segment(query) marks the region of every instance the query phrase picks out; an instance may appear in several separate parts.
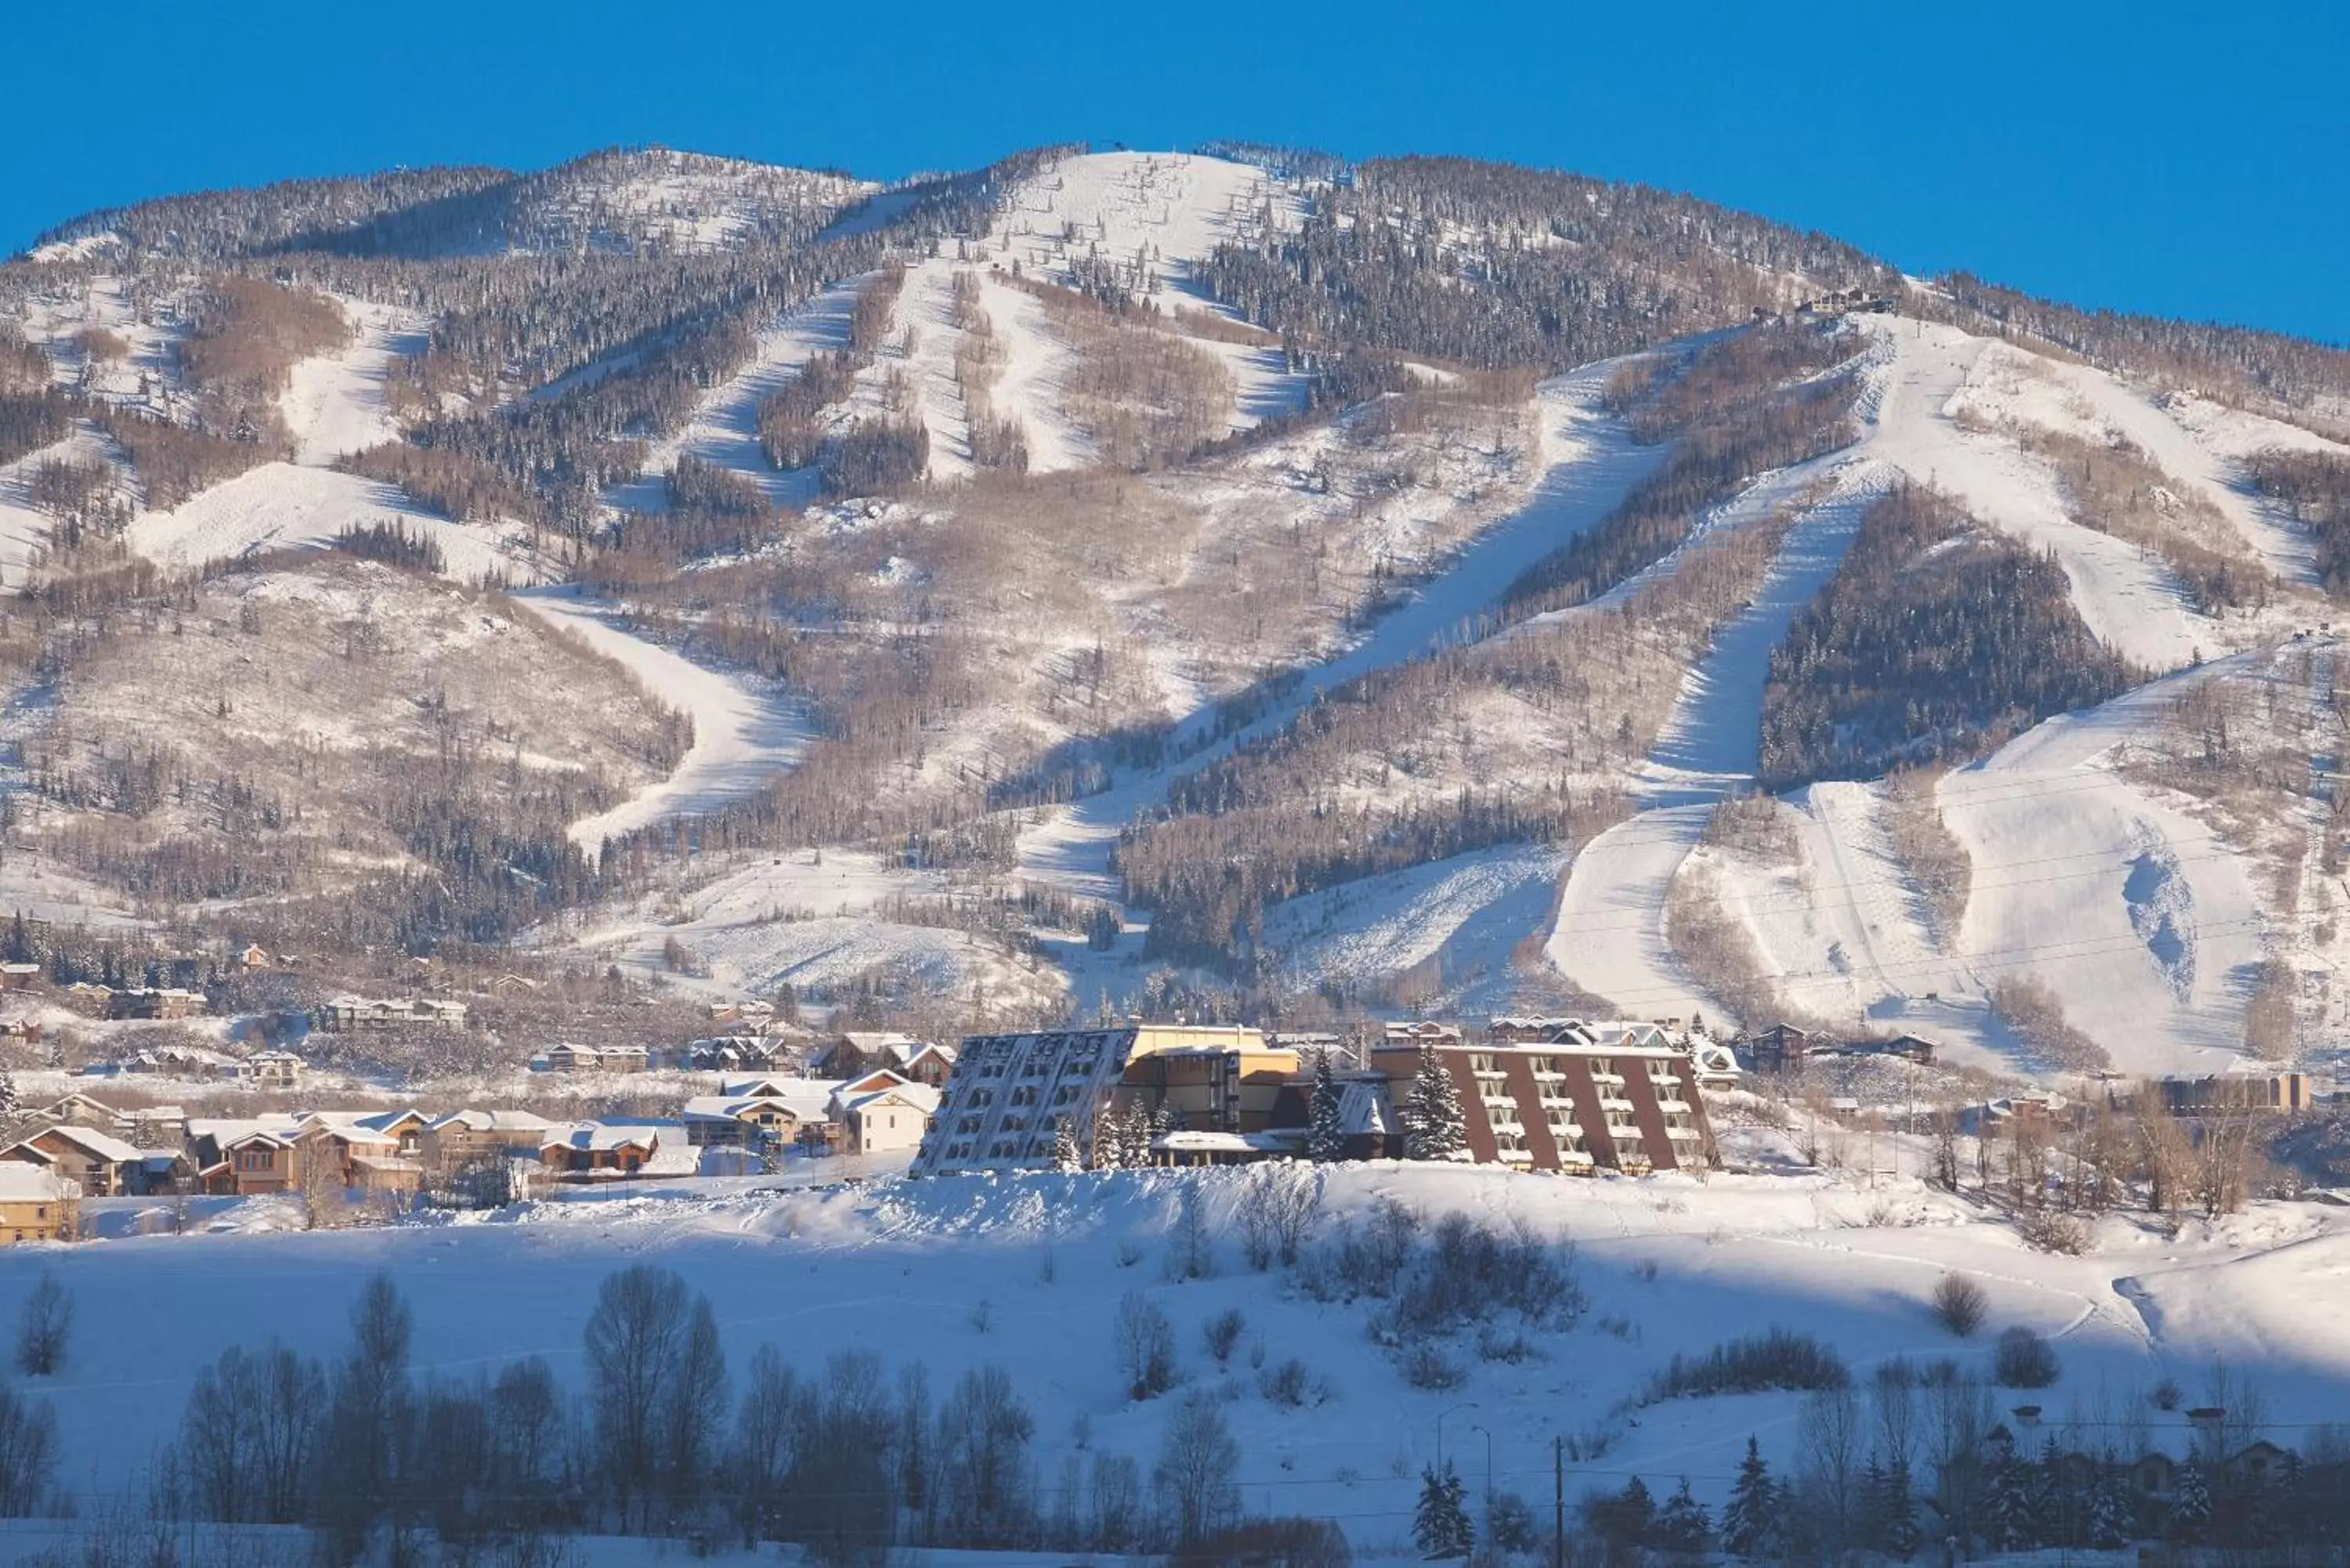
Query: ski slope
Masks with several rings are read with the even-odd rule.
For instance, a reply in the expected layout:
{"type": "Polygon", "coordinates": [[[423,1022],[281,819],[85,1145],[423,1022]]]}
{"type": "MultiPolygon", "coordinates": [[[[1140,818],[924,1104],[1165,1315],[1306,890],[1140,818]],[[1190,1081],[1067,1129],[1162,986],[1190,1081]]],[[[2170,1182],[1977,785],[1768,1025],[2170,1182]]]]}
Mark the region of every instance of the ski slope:
{"type": "Polygon", "coordinates": [[[759,333],[751,363],[703,397],[689,421],[650,450],[639,481],[615,490],[608,500],[636,511],[660,511],[667,504],[662,477],[682,455],[691,455],[733,472],[754,483],[778,507],[803,507],[815,498],[816,487],[812,472],[781,471],[768,462],[758,436],[758,407],[795,377],[814,355],[847,347],[849,316],[864,277],[836,284],[781,315],[759,333]]]}
{"type": "Polygon", "coordinates": [[[1600,406],[1600,396],[1617,362],[1609,360],[1544,383],[1536,398],[1544,473],[1523,505],[1483,532],[1437,576],[1379,619],[1345,653],[1303,672],[1295,686],[1246,728],[1211,742],[1215,707],[1206,704],[1179,726],[1170,749],[1178,761],[1123,775],[1107,791],[1046,812],[1021,834],[1017,852],[1020,875],[1087,897],[1116,899],[1118,888],[1108,860],[1120,828],[1160,799],[1173,779],[1191,774],[1250,739],[1275,732],[1322,691],[1468,637],[1471,622],[1529,566],[1607,515],[1663,459],[1663,449],[1639,447],[1600,406]]]}
{"type": "Polygon", "coordinates": [[[2243,1010],[2262,950],[2263,919],[2248,862],[2181,809],[2114,774],[2111,756],[2186,682],[2212,680],[2241,659],[2221,662],[2159,682],[2095,709],[2047,721],[1981,763],[1946,776],[1939,794],[1944,818],[1978,868],[1960,943],[1979,984],[1987,987],[2006,972],[2030,973],[2055,992],[2071,1022],[2105,1045],[2124,1072],[2210,1073],[2233,1065],[2242,1043],[2243,1010]]]}
{"type": "Polygon", "coordinates": [[[338,458],[396,439],[399,432],[386,402],[386,379],[394,358],[421,352],[426,343],[425,322],[393,307],[361,301],[337,299],[353,330],[352,343],[337,352],[299,360],[292,369],[277,407],[294,445],[296,463],[325,467],[338,458]]]}
{"type": "Polygon", "coordinates": [[[442,574],[456,582],[531,583],[546,576],[546,565],[530,554],[526,531],[452,522],[424,509],[394,486],[330,469],[271,462],[215,485],[169,511],[139,513],[125,537],[133,551],[162,565],[185,568],[278,550],[327,547],[346,531],[389,524],[430,540],[442,551],[442,574]]]}
{"type": "Polygon", "coordinates": [[[541,618],[628,669],[654,697],[692,718],[695,734],[688,752],[667,779],[615,807],[571,825],[569,837],[596,858],[606,842],[673,816],[703,814],[756,793],[772,776],[795,763],[815,733],[805,713],[779,691],[764,689],[745,678],[714,672],[619,626],[611,607],[588,600],[575,587],[518,592],[515,600],[541,618]]]}

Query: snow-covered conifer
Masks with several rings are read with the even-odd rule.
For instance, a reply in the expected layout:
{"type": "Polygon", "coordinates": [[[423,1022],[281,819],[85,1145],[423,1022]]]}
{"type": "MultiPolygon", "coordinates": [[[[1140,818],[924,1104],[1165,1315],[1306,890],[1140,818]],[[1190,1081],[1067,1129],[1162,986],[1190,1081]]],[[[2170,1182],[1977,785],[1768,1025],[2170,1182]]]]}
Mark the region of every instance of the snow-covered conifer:
{"type": "Polygon", "coordinates": [[[1326,1050],[1316,1053],[1314,1067],[1310,1123],[1307,1147],[1309,1158],[1317,1162],[1335,1162],[1345,1158],[1346,1135],[1340,1113],[1341,1093],[1326,1050]]]}

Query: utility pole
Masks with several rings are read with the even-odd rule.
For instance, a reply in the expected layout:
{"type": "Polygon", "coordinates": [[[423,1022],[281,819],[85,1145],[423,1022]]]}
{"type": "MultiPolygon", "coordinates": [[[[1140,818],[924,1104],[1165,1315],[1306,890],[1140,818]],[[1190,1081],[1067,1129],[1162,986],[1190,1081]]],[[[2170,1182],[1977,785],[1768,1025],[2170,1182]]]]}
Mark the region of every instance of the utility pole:
{"type": "Polygon", "coordinates": [[[1555,1473],[1555,1527],[1553,1568],[1565,1568],[1564,1500],[1564,1435],[1554,1435],[1555,1473]]]}

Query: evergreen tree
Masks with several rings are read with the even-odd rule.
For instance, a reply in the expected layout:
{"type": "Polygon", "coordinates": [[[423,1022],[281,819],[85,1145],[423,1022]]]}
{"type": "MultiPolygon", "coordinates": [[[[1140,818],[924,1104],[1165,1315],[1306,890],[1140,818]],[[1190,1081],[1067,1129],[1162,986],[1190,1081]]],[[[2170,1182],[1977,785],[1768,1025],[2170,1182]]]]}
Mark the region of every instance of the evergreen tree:
{"type": "Polygon", "coordinates": [[[1413,1541],[1421,1552],[1430,1557],[1465,1556],[1473,1546],[1473,1531],[1463,1500],[1463,1485],[1449,1462],[1440,1472],[1432,1467],[1424,1469],[1422,1489],[1414,1516],[1413,1541]]]}
{"type": "Polygon", "coordinates": [[[1878,1549],[1905,1562],[1916,1554],[1922,1542],[1922,1534],[1916,1517],[1909,1469],[1907,1461],[1897,1457],[1889,1466],[1877,1467],[1877,1489],[1870,1503],[1878,1549]]]}
{"type": "Polygon", "coordinates": [[[1054,1154],[1055,1168],[1065,1172],[1072,1172],[1084,1168],[1073,1124],[1066,1116],[1055,1119],[1054,1154]]]}
{"type": "Polygon", "coordinates": [[[2173,1541],[2190,1543],[2200,1539],[2209,1525],[2211,1514],[2211,1499],[2209,1480],[2201,1456],[2198,1455],[2190,1459],[2180,1475],[2170,1515],[2168,1533],[2173,1541]]]}
{"type": "Polygon", "coordinates": [[[2122,1469],[2108,1462],[2091,1491],[2086,1533],[2088,1544],[2099,1550],[2117,1550],[2128,1544],[2135,1535],[2135,1511],[2122,1469]]]}
{"type": "Polygon", "coordinates": [[[12,1073],[0,1069],[0,1119],[16,1116],[21,1112],[21,1099],[12,1073]]]}
{"type": "Polygon", "coordinates": [[[1992,1549],[1999,1551],[2021,1551],[2035,1545],[2032,1467],[2003,1450],[1995,1452],[1984,1468],[1982,1501],[1983,1527],[1992,1549]]]}
{"type": "Polygon", "coordinates": [[[1721,1526],[1723,1550],[1733,1556],[1753,1559],[1774,1555],[1779,1544],[1780,1493],[1752,1435],[1724,1511],[1721,1526]]]}
{"type": "Polygon", "coordinates": [[[1314,1065],[1310,1127],[1306,1148],[1310,1158],[1317,1162],[1337,1162],[1345,1158],[1346,1137],[1340,1113],[1341,1095],[1326,1049],[1316,1053],[1314,1065]]]}
{"type": "Polygon", "coordinates": [[[1433,1046],[1422,1045],[1411,1089],[1408,1093],[1409,1107],[1404,1116],[1407,1158],[1428,1160],[1454,1158],[1467,1151],[1465,1115],[1451,1074],[1433,1046]]]}
{"type": "Polygon", "coordinates": [[[1092,1136],[1092,1167],[1097,1169],[1117,1169],[1124,1167],[1125,1135],[1121,1118],[1115,1106],[1104,1105],[1095,1118],[1092,1136]]]}
{"type": "Polygon", "coordinates": [[[1704,1552],[1712,1532],[1711,1518],[1706,1509],[1693,1498],[1688,1478],[1683,1477],[1677,1489],[1655,1518],[1655,1540],[1661,1550],[1691,1557],[1704,1552]]]}

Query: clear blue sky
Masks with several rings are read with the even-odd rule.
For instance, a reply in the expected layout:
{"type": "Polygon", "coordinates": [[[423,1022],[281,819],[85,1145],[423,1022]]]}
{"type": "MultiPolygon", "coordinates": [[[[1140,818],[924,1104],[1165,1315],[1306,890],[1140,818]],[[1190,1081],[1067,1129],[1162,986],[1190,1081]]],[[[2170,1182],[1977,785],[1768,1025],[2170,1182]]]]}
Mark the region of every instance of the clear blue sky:
{"type": "Polygon", "coordinates": [[[2330,0],[2214,6],[2057,0],[1921,6],[1641,4],[1048,5],[1009,4],[753,5],[714,0],[324,4],[27,0],[6,23],[13,67],[0,97],[0,251],[78,212],[179,190],[443,161],[536,167],[598,146],[647,141],[788,162],[837,164],[879,177],[972,163],[1048,140],[1183,148],[1217,136],[1282,141],[1349,153],[1448,151],[1645,181],[1835,233],[1918,273],[1960,267],[2063,299],[2250,323],[2349,343],[2350,19],[2330,0]]]}

